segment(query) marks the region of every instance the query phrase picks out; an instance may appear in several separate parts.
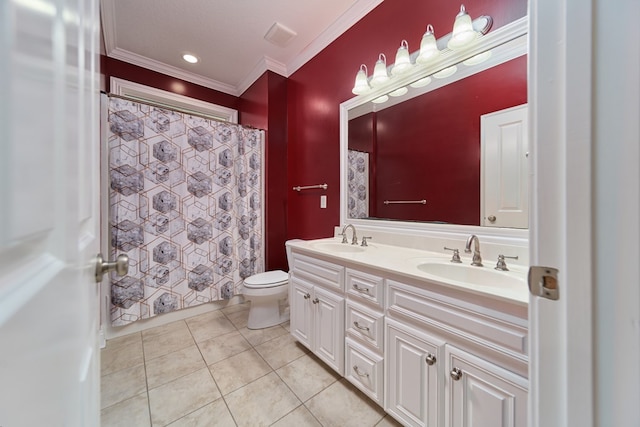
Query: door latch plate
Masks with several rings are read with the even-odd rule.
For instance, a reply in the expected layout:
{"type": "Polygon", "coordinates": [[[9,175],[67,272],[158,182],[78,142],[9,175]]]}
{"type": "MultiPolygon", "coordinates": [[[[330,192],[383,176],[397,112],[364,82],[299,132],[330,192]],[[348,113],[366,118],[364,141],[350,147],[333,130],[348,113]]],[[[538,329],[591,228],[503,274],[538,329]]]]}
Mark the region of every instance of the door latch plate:
{"type": "Polygon", "coordinates": [[[550,267],[536,266],[530,266],[528,274],[528,282],[530,293],[535,296],[546,298],[552,300],[559,300],[558,269],[550,267]]]}

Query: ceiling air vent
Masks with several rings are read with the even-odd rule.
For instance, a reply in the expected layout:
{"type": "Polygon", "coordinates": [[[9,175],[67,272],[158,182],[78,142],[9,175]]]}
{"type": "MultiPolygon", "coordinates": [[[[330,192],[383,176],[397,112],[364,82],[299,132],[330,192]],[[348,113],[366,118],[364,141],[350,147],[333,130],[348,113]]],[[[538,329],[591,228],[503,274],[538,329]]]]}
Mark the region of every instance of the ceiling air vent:
{"type": "Polygon", "coordinates": [[[278,46],[285,47],[291,39],[297,35],[297,33],[289,28],[280,23],[274,23],[266,34],[264,38],[268,41],[278,46]]]}

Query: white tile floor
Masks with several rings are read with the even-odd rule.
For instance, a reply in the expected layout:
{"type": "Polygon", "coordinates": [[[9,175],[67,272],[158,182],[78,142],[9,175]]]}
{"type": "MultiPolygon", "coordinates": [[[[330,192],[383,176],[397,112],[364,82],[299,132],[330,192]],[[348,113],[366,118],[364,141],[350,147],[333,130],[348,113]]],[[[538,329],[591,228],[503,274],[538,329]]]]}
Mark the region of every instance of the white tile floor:
{"type": "Polygon", "coordinates": [[[122,426],[133,427],[156,426],[351,426],[366,427],[399,425],[379,407],[296,342],[288,333],[288,323],[263,330],[250,330],[246,328],[248,304],[241,304],[108,341],[101,354],[102,374],[101,418],[103,427],[122,426]]]}

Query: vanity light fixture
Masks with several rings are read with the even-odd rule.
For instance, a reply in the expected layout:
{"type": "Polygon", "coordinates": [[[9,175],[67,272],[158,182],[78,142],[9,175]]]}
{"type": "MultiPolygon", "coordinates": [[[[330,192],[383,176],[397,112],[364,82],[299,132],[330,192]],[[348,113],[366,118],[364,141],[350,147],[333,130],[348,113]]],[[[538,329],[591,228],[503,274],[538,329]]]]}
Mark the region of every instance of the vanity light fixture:
{"type": "Polygon", "coordinates": [[[477,38],[478,32],[473,27],[472,21],[465,9],[464,5],[461,5],[459,14],[456,16],[451,37],[447,45],[448,48],[452,50],[458,50],[463,48],[477,38]]]}
{"type": "Polygon", "coordinates": [[[391,71],[392,75],[398,75],[403,73],[411,69],[412,65],[408,48],[408,43],[406,40],[402,40],[401,44],[397,51],[394,65],[391,71]]]}
{"type": "Polygon", "coordinates": [[[433,25],[428,24],[425,33],[422,38],[420,46],[420,50],[416,59],[416,63],[423,64],[427,63],[440,55],[440,50],[438,49],[434,33],[433,25]]]}
{"type": "Polygon", "coordinates": [[[372,78],[370,82],[371,86],[378,87],[388,82],[389,78],[390,78],[388,74],[386,63],[386,56],[382,53],[381,53],[375,65],[374,72],[372,78]]]}
{"type": "Polygon", "coordinates": [[[371,86],[369,85],[368,78],[368,72],[367,68],[365,64],[361,64],[360,68],[356,75],[355,82],[354,86],[351,92],[356,95],[360,95],[366,93],[371,90],[371,86]]]}
{"type": "Polygon", "coordinates": [[[198,62],[200,60],[195,55],[187,53],[186,53],[182,55],[183,60],[189,63],[194,64],[198,62]]]}
{"type": "Polygon", "coordinates": [[[379,97],[372,100],[371,102],[377,104],[386,102],[389,100],[389,96],[387,95],[383,95],[379,97]]]}
{"type": "Polygon", "coordinates": [[[444,69],[440,71],[433,74],[433,77],[439,79],[443,79],[448,77],[456,73],[457,69],[457,68],[456,64],[452,66],[444,69]]]}
{"type": "Polygon", "coordinates": [[[401,88],[395,90],[389,93],[388,95],[394,97],[398,97],[403,95],[407,93],[408,91],[409,90],[405,87],[401,87],[401,88]]]}

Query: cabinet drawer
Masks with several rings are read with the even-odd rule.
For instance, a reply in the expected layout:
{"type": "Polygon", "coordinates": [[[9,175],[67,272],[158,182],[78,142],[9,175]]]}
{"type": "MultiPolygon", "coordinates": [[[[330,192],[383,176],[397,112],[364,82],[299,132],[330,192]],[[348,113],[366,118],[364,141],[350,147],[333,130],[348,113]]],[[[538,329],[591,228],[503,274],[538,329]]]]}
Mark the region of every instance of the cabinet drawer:
{"type": "Polygon", "coordinates": [[[383,309],[383,298],[384,294],[383,289],[383,279],[377,276],[350,269],[346,269],[346,292],[350,295],[372,304],[381,309],[383,309]]]}
{"type": "Polygon", "coordinates": [[[382,353],[383,349],[383,332],[384,328],[383,321],[383,313],[374,311],[351,300],[347,300],[346,307],[346,330],[348,334],[361,340],[372,346],[377,351],[382,353]]]}
{"type": "Polygon", "coordinates": [[[480,340],[484,345],[501,348],[523,356],[527,356],[527,348],[528,332],[525,319],[513,318],[499,318],[500,314],[482,307],[464,307],[454,304],[435,293],[420,288],[393,281],[387,280],[387,299],[389,311],[403,314],[420,322],[440,327],[451,333],[476,341],[480,340]]]}
{"type": "Polygon", "coordinates": [[[330,289],[344,291],[344,267],[339,265],[328,262],[296,253],[292,253],[292,265],[290,265],[291,271],[298,276],[303,276],[312,283],[320,285],[330,289]]]}
{"type": "Polygon", "coordinates": [[[345,377],[358,388],[378,404],[383,406],[383,358],[367,350],[348,337],[345,341],[346,346],[345,363],[345,377]]]}

